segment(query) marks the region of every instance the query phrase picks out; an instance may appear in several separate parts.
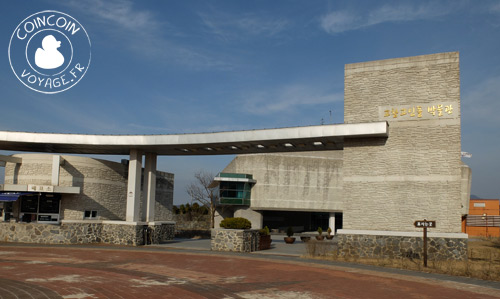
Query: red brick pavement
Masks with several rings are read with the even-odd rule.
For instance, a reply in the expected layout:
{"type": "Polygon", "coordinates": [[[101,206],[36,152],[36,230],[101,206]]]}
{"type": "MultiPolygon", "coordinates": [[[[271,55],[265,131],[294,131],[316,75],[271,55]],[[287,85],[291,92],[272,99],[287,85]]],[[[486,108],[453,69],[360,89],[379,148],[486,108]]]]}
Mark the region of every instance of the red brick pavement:
{"type": "Polygon", "coordinates": [[[317,265],[299,262],[287,262],[258,258],[254,256],[244,257],[232,255],[213,255],[209,253],[185,253],[128,249],[67,247],[30,247],[9,245],[0,247],[0,298],[203,298],[404,298],[500,298],[500,291],[483,287],[443,281],[332,266],[317,265]]]}

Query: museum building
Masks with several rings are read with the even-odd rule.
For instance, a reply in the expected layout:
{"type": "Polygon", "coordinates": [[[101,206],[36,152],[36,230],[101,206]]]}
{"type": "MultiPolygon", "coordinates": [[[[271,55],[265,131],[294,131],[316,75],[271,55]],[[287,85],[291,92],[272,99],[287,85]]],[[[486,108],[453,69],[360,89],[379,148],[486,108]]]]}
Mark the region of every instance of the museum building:
{"type": "Polygon", "coordinates": [[[460,77],[458,52],[452,52],[351,64],[345,65],[344,100],[344,123],[313,126],[209,133],[168,135],[91,135],[0,131],[0,150],[48,154],[22,154],[0,157],[5,167],[5,184],[0,186],[4,222],[0,223],[0,239],[6,241],[69,243],[85,243],[98,242],[139,245],[150,239],[156,242],[174,236],[171,218],[173,175],[156,171],[157,156],[206,155],[237,155],[234,159],[214,180],[220,184],[221,206],[217,220],[236,215],[250,219],[254,228],[282,229],[291,225],[298,232],[330,227],[335,231],[339,252],[344,255],[371,257],[394,257],[419,255],[422,245],[422,230],[413,224],[424,219],[436,222],[436,227],[429,229],[430,244],[429,257],[465,259],[467,251],[467,234],[461,232],[461,220],[468,213],[471,177],[471,171],[461,160],[460,77]],[[130,155],[126,162],[118,163],[62,154],[91,155],[130,155]]]}
{"type": "MultiPolygon", "coordinates": [[[[321,226],[324,232],[329,227],[336,232],[340,253],[361,256],[412,256],[421,252],[422,240],[422,228],[416,228],[414,223],[423,219],[436,221],[436,227],[429,230],[433,245],[432,254],[459,259],[466,258],[467,235],[461,232],[462,217],[468,213],[471,177],[470,169],[461,160],[460,80],[458,52],[349,64],[345,66],[344,124],[387,122],[388,136],[357,138],[346,136],[329,144],[317,142],[315,151],[298,151],[291,153],[274,153],[239,155],[215,178],[221,189],[218,221],[232,216],[249,218],[256,229],[267,225],[271,229],[283,231],[291,225],[296,232],[315,231],[321,226]],[[328,146],[336,150],[320,150],[328,146]]],[[[289,143],[290,147],[302,147],[301,143],[289,143]]]]}

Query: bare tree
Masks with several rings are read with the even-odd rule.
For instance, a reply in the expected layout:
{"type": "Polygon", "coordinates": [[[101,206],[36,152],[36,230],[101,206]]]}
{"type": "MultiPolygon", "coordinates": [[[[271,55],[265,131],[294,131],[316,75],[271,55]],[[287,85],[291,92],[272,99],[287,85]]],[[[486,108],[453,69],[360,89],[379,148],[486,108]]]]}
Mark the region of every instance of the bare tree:
{"type": "Polygon", "coordinates": [[[190,196],[193,202],[198,202],[203,205],[207,207],[209,211],[211,222],[211,228],[214,228],[214,221],[216,209],[219,199],[219,189],[217,184],[213,184],[215,175],[212,173],[204,171],[200,171],[195,174],[195,181],[187,186],[186,191],[190,196]]]}

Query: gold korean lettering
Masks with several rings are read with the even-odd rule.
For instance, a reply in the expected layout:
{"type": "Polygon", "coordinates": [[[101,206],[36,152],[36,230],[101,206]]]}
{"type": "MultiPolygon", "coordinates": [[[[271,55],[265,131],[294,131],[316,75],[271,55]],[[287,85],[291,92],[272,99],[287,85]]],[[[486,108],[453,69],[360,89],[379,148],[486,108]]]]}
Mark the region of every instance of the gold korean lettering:
{"type": "Polygon", "coordinates": [[[432,115],[435,116],[435,110],[436,110],[435,106],[431,106],[427,107],[427,112],[432,115]]]}
{"type": "Polygon", "coordinates": [[[393,108],[392,108],[391,112],[393,116],[393,118],[397,118],[398,116],[398,110],[393,108]]]}
{"type": "Polygon", "coordinates": [[[437,105],[437,107],[438,117],[444,116],[443,115],[443,105],[437,105]]]}
{"type": "Polygon", "coordinates": [[[415,115],[415,107],[410,107],[412,108],[408,108],[408,114],[411,116],[409,117],[414,117],[415,115]]]}
{"type": "Polygon", "coordinates": [[[406,108],[401,108],[400,115],[401,116],[407,115],[406,108]]]}
{"type": "Polygon", "coordinates": [[[389,117],[390,115],[390,110],[385,110],[384,113],[384,117],[389,117]]]}
{"type": "Polygon", "coordinates": [[[452,114],[453,108],[452,109],[452,104],[445,106],[445,112],[449,114],[450,115],[452,114]]]}
{"type": "Polygon", "coordinates": [[[421,106],[417,106],[417,112],[418,116],[416,117],[421,118],[422,116],[422,107],[421,106]]]}

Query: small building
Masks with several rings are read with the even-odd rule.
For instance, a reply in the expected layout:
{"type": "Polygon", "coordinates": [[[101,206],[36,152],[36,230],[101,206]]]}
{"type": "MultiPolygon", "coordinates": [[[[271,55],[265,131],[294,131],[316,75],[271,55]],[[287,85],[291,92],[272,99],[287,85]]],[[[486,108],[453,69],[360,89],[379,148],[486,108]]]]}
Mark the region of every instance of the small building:
{"type": "Polygon", "coordinates": [[[470,236],[493,237],[500,237],[500,199],[470,199],[469,214],[463,218],[462,227],[462,231],[470,236]]]}
{"type": "MultiPolygon", "coordinates": [[[[156,192],[154,222],[126,222],[126,211],[128,159],[120,163],[86,157],[43,154],[18,154],[7,158],[10,162],[5,163],[5,184],[0,185],[0,240],[14,242],[41,243],[103,243],[133,245],[140,245],[144,243],[149,229],[150,241],[156,242],[173,237],[172,211],[174,174],[156,171],[156,192]]],[[[140,213],[144,213],[144,200],[141,200],[140,213]]]]}

